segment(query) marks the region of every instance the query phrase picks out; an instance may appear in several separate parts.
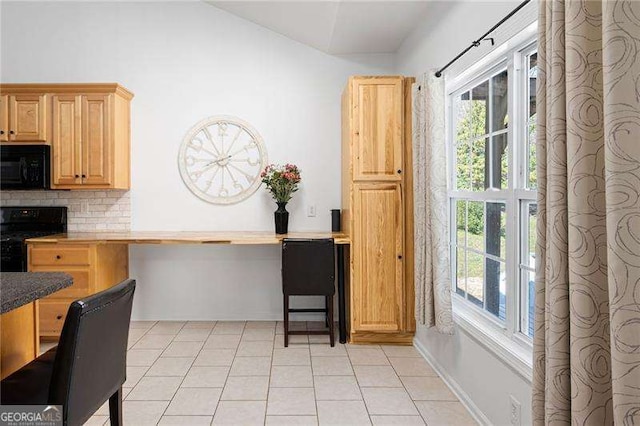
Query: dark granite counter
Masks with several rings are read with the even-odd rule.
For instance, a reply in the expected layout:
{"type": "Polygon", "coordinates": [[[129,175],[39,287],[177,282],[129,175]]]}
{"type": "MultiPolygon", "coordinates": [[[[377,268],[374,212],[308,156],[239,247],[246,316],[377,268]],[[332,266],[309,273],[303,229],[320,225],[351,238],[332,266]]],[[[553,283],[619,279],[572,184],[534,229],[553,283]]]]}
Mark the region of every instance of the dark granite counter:
{"type": "Polygon", "coordinates": [[[3,314],[70,286],[73,284],[73,279],[69,274],[56,272],[3,272],[0,276],[0,295],[1,307],[0,314],[3,314]]]}

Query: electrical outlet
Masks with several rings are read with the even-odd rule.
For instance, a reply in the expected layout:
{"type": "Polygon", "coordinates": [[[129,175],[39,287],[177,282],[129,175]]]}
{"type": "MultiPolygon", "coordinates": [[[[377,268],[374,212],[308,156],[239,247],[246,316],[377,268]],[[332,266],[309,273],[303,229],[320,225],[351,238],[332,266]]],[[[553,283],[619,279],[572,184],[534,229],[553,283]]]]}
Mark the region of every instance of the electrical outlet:
{"type": "Polygon", "coordinates": [[[308,205],[307,210],[307,216],[310,217],[315,217],[316,215],[316,206],[314,205],[308,205]]]}
{"type": "Polygon", "coordinates": [[[519,401],[512,395],[510,395],[510,421],[511,425],[517,426],[521,426],[521,405],[519,401]]]}

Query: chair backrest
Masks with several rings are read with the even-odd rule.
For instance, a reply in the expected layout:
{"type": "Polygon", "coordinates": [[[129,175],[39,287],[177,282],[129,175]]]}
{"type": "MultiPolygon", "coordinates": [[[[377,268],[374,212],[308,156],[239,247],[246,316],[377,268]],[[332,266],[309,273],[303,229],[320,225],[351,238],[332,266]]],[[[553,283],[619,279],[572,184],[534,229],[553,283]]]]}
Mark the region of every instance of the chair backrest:
{"type": "Polygon", "coordinates": [[[334,279],[335,275],[335,266],[334,243],[333,239],[291,239],[285,238],[282,243],[282,271],[283,293],[291,295],[333,295],[335,291],[334,279]]]}
{"type": "Polygon", "coordinates": [[[99,293],[74,302],[70,305],[60,338],[54,363],[49,393],[49,404],[63,405],[63,417],[68,425],[82,424],[115,392],[122,386],[126,379],[126,355],[131,312],[136,281],[129,279],[117,285],[99,293]]]}

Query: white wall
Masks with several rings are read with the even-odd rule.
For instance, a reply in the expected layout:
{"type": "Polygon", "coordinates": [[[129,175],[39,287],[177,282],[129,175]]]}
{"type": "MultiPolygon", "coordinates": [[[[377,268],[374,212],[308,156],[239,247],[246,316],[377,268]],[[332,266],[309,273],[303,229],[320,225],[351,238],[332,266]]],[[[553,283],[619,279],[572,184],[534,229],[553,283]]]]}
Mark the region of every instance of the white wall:
{"type": "MultiPolygon", "coordinates": [[[[521,425],[531,424],[531,382],[511,368],[499,357],[461,327],[457,326],[454,336],[442,335],[431,329],[419,327],[415,339],[416,345],[424,351],[429,359],[472,411],[483,421],[497,425],[510,425],[509,395],[513,395],[521,404],[521,425]]],[[[419,75],[432,69],[440,68],[513,9],[521,0],[496,2],[473,1],[456,3],[434,26],[418,28],[406,39],[397,54],[397,72],[409,75],[419,75]]],[[[495,36],[497,46],[535,20],[537,5],[534,1],[505,24],[495,36]]],[[[445,78],[449,78],[464,70],[471,64],[491,51],[490,43],[485,43],[473,50],[445,74],[445,78]]]]}
{"type": "MultiPolygon", "coordinates": [[[[186,131],[200,119],[216,114],[236,115],[252,124],[264,138],[270,162],[294,162],[302,168],[302,187],[289,205],[291,230],[330,230],[330,209],[340,207],[340,94],[350,74],[383,74],[393,72],[393,55],[332,57],[201,2],[90,2],[0,3],[1,20],[1,78],[2,82],[119,82],[136,94],[132,102],[132,173],[131,202],[132,230],[272,230],[275,205],[263,189],[242,203],[230,206],[213,206],[194,197],[183,184],[177,168],[178,147],[186,131]],[[314,219],[306,216],[305,205],[315,204],[318,214],[314,219]]],[[[131,246],[131,276],[139,280],[133,315],[135,319],[270,319],[281,318],[279,255],[277,247],[169,247],[131,246]]]]}

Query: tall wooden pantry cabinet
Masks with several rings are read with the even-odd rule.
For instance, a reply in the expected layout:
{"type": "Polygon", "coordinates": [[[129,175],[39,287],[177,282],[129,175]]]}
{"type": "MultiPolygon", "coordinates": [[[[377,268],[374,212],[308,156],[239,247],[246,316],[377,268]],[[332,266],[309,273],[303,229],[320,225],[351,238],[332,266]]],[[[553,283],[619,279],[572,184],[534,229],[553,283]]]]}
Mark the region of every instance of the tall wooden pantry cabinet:
{"type": "Polygon", "coordinates": [[[350,78],[342,97],[342,191],[343,231],[350,235],[351,245],[349,252],[350,324],[350,341],[354,343],[382,343],[411,344],[415,330],[413,266],[413,206],[411,136],[411,85],[415,79],[398,76],[371,77],[358,76],[350,78]]]}

